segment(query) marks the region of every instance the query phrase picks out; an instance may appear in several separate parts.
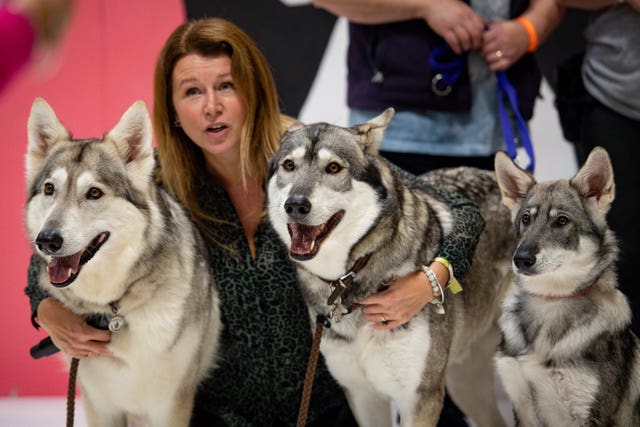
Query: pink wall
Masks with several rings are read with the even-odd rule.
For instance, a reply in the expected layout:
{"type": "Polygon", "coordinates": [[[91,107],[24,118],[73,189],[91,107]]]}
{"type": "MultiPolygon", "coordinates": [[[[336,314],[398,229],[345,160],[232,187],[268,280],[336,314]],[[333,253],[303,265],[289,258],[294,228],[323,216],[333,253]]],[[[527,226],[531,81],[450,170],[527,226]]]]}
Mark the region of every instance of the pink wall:
{"type": "Polygon", "coordinates": [[[78,0],[64,40],[53,55],[38,62],[14,81],[0,96],[0,120],[2,164],[0,171],[2,179],[2,220],[0,224],[1,246],[0,267],[4,277],[0,291],[0,397],[10,395],[27,396],[50,395],[66,395],[67,376],[60,359],[56,356],[35,361],[30,358],[28,349],[46,335],[33,329],[29,321],[29,303],[23,291],[26,281],[26,272],[30,250],[26,240],[22,213],[25,195],[24,182],[24,156],[26,149],[26,124],[31,105],[35,97],[42,97],[49,102],[65,125],[77,137],[100,136],[117,122],[122,113],[137,99],[143,99],[151,109],[153,67],[157,53],[167,36],[185,18],[181,0],[78,0]]]}

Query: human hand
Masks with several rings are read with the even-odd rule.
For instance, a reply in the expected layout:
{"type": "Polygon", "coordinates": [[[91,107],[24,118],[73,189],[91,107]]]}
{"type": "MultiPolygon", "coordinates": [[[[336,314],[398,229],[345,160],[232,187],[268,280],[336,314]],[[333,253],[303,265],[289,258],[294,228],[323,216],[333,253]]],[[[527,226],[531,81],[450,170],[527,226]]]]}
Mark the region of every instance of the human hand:
{"type": "Polygon", "coordinates": [[[493,71],[503,71],[507,69],[526,53],[529,45],[529,40],[527,32],[521,23],[515,20],[509,20],[507,21],[492,23],[484,33],[483,38],[481,53],[489,68],[493,71]]]}
{"type": "Polygon", "coordinates": [[[83,359],[92,355],[111,355],[111,352],[107,349],[107,345],[111,340],[111,332],[94,328],[86,323],[85,318],[74,313],[68,309],[63,304],[52,298],[45,298],[38,306],[38,322],[43,329],[48,332],[53,342],[61,351],[69,356],[79,359],[83,359]]]}
{"type": "Polygon", "coordinates": [[[640,14],[640,0],[626,0],[626,3],[637,12],[639,12],[640,14]]]}
{"type": "Polygon", "coordinates": [[[34,26],[39,41],[45,43],[55,43],[61,35],[69,19],[74,2],[74,0],[13,0],[13,4],[30,18],[34,26]]]}
{"type": "Polygon", "coordinates": [[[486,23],[480,16],[476,14],[470,6],[459,0],[434,0],[426,2],[422,14],[423,18],[431,28],[439,35],[444,38],[447,43],[456,54],[458,54],[475,49],[479,49],[482,45],[483,39],[483,33],[486,23]]]}
{"type": "MultiPolygon", "coordinates": [[[[385,289],[359,302],[363,305],[362,309],[366,319],[370,321],[373,328],[380,330],[389,330],[404,324],[421,311],[425,304],[432,300],[434,296],[431,285],[424,272],[420,270],[401,277],[393,278],[385,289]]],[[[432,262],[429,266],[441,284],[446,284],[449,279],[449,271],[444,265],[438,262],[432,262]]]]}

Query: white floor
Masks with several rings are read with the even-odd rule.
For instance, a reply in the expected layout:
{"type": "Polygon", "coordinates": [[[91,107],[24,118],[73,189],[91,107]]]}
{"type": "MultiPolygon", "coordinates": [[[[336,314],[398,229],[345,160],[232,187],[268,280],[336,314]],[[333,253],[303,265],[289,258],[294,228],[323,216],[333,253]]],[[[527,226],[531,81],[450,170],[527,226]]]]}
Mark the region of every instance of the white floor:
{"type": "MultiPolygon", "coordinates": [[[[0,398],[0,426],[5,427],[37,427],[62,426],[66,425],[66,397],[20,398],[9,398],[0,398]]],[[[76,398],[75,406],[74,427],[86,427],[85,418],[81,400],[76,398]]]]}
{"type": "MultiPolygon", "coordinates": [[[[0,398],[0,427],[47,427],[62,426],[66,425],[66,397],[20,398],[9,398],[0,398]]],[[[506,401],[505,396],[498,393],[499,403],[499,408],[505,418],[508,427],[513,427],[513,422],[511,419],[511,407],[506,401]]],[[[76,398],[75,405],[74,427],[87,427],[81,400],[76,398]]]]}

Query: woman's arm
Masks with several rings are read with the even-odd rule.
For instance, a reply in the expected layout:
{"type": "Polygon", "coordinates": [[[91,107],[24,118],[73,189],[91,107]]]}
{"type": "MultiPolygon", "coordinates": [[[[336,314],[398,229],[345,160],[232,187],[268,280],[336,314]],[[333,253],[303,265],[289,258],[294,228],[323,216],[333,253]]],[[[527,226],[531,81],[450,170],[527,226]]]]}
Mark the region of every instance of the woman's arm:
{"type": "Polygon", "coordinates": [[[596,10],[616,5],[623,3],[627,3],[633,8],[637,11],[640,11],[640,0],[573,0],[557,0],[559,4],[567,7],[571,7],[584,9],[591,10],[596,10]]]}
{"type": "MultiPolygon", "coordinates": [[[[387,289],[377,293],[361,301],[363,313],[375,329],[386,330],[395,328],[405,323],[422,310],[425,305],[434,298],[431,284],[424,271],[420,270],[402,277],[394,278],[387,289]],[[380,316],[384,316],[384,322],[380,316]]],[[[463,196],[433,187],[431,188],[451,207],[454,221],[452,232],[445,239],[442,246],[436,256],[444,258],[450,263],[457,279],[461,278],[469,271],[480,234],[484,228],[484,221],[477,206],[472,202],[463,196]]],[[[439,262],[431,260],[425,260],[445,290],[450,278],[448,268],[439,262]]],[[[418,180],[418,178],[392,165],[392,169],[398,174],[412,180],[418,180]]],[[[421,180],[420,185],[425,185],[421,180]]]]}
{"type": "Polygon", "coordinates": [[[87,324],[84,316],[80,316],[74,313],[50,295],[38,285],[40,271],[36,255],[32,255],[28,271],[28,282],[25,291],[30,300],[31,308],[31,321],[36,328],[41,327],[49,334],[56,347],[66,354],[79,359],[94,355],[110,355],[107,345],[111,338],[111,332],[94,328],[87,324]]]}
{"type": "Polygon", "coordinates": [[[459,53],[480,47],[482,42],[482,35],[485,25],[484,20],[476,14],[470,6],[459,0],[313,0],[314,6],[323,8],[336,15],[345,17],[352,22],[360,24],[383,24],[399,22],[416,19],[423,19],[430,28],[442,37],[447,42],[454,52],[459,53]]]}
{"type": "Polygon", "coordinates": [[[546,40],[551,33],[562,22],[565,8],[554,0],[531,0],[528,8],[522,15],[513,19],[500,22],[491,23],[483,35],[482,54],[490,69],[494,71],[502,71],[507,69],[528,52],[532,52],[542,43],[546,40]]]}

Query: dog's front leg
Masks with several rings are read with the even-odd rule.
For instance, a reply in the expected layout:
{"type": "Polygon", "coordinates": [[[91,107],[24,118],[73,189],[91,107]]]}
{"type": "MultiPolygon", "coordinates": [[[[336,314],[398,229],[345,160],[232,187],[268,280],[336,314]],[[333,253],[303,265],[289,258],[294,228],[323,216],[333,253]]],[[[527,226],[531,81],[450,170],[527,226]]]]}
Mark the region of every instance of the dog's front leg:
{"type": "Polygon", "coordinates": [[[104,405],[96,404],[87,393],[84,393],[82,398],[83,400],[83,406],[88,427],[127,427],[127,418],[125,414],[112,408],[108,408],[104,405]]]}
{"type": "Polygon", "coordinates": [[[391,402],[385,397],[371,388],[358,389],[357,393],[351,393],[347,390],[346,394],[350,406],[358,424],[361,427],[389,427],[394,425],[392,417],[391,402]]]}

